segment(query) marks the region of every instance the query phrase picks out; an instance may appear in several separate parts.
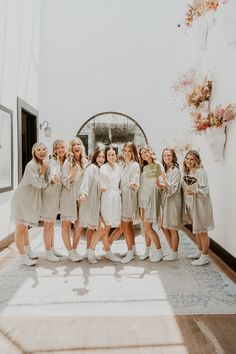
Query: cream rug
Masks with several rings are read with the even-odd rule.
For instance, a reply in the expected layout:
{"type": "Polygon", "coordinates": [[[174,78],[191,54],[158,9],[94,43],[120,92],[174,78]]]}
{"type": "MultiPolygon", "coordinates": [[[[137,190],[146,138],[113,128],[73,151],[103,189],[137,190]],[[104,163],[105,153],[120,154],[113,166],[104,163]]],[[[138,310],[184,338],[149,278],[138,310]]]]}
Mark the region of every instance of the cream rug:
{"type": "MultiPolygon", "coordinates": [[[[89,265],[86,259],[78,263],[74,263],[64,257],[61,262],[53,263],[44,259],[42,236],[42,228],[31,230],[32,238],[32,247],[40,257],[36,267],[26,267],[22,265],[13,245],[0,254],[0,315],[5,316],[54,316],[148,316],[182,314],[229,314],[236,313],[236,286],[219,268],[211,258],[210,264],[202,267],[193,267],[185,256],[195,249],[193,242],[181,231],[180,260],[173,262],[165,262],[153,263],[136,259],[126,265],[116,264],[104,259],[95,265],[89,265]]],[[[62,252],[66,253],[61,240],[60,227],[56,227],[56,232],[55,236],[57,248],[62,252]]],[[[113,250],[116,254],[127,249],[123,240],[119,240],[113,245],[113,250]]],[[[140,255],[144,250],[144,238],[139,234],[136,238],[138,251],[140,255]]],[[[80,253],[85,253],[85,241],[81,240],[79,248],[80,253]]],[[[166,253],[168,250],[164,238],[161,236],[162,243],[166,253]]],[[[102,254],[102,245],[99,243],[97,252],[102,254]]]]}

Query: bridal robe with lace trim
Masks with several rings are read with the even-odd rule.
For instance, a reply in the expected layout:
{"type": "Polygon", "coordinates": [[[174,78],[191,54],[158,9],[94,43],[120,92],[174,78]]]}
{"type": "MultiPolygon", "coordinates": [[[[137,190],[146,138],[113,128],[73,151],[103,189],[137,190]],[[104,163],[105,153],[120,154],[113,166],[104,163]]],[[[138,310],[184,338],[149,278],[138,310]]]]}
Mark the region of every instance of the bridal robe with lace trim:
{"type": "Polygon", "coordinates": [[[161,191],[161,225],[165,228],[172,230],[177,230],[181,227],[182,223],[182,202],[181,179],[181,173],[178,167],[172,167],[166,172],[169,185],[168,188],[161,191]]]}
{"type": "Polygon", "coordinates": [[[100,171],[98,165],[92,164],[86,168],[84,176],[82,182],[80,190],[79,195],[85,195],[86,199],[80,203],[80,222],[82,226],[90,229],[98,229],[99,223],[101,204],[101,185],[99,177],[100,171]]]}
{"type": "Polygon", "coordinates": [[[136,190],[132,190],[128,187],[131,183],[135,183],[139,188],[140,182],[140,168],[139,164],[135,161],[131,161],[127,164],[124,164],[121,169],[121,190],[122,206],[121,217],[123,221],[127,222],[132,221],[135,223],[139,221],[139,216],[138,195],[138,191],[137,193],[138,187],[136,190]]]}
{"type": "MultiPolygon", "coordinates": [[[[211,200],[209,192],[209,187],[207,174],[203,167],[195,170],[190,171],[189,176],[195,177],[198,181],[191,185],[191,189],[197,194],[193,196],[189,196],[184,193],[184,198],[186,215],[185,219],[189,218],[188,222],[192,224],[192,231],[194,234],[206,232],[209,230],[214,228],[214,224],[212,206],[211,200]]],[[[183,178],[182,185],[184,192],[189,187],[186,183],[183,178]]]]}
{"type": "Polygon", "coordinates": [[[26,165],[23,177],[14,194],[12,199],[11,212],[11,218],[17,223],[33,226],[37,226],[40,217],[42,194],[42,189],[46,187],[48,183],[48,176],[46,172],[45,177],[39,175],[40,168],[37,162],[33,159],[26,165]]]}
{"type": "MultiPolygon", "coordinates": [[[[144,170],[143,172],[142,170],[140,182],[140,187],[138,193],[139,203],[139,207],[144,209],[144,221],[148,223],[158,223],[158,222],[160,215],[161,195],[159,190],[157,187],[156,182],[157,178],[147,178],[144,170]]],[[[162,171],[164,170],[163,166],[160,163],[156,162],[154,162],[160,165],[162,171]]]]}
{"type": "Polygon", "coordinates": [[[121,222],[121,197],[119,188],[121,175],[120,167],[116,163],[113,169],[109,164],[110,163],[106,163],[100,167],[100,174],[105,176],[107,181],[106,183],[107,191],[102,192],[101,201],[101,214],[104,221],[106,225],[110,225],[112,227],[118,227],[121,222]]]}
{"type": "Polygon", "coordinates": [[[62,187],[60,203],[60,208],[61,220],[65,220],[73,222],[79,219],[79,203],[78,205],[79,192],[81,185],[84,171],[78,164],[78,169],[75,181],[74,180],[71,184],[69,179],[70,171],[70,164],[67,159],[63,166],[62,175],[62,181],[63,187],[62,187]]]}
{"type": "Polygon", "coordinates": [[[62,188],[62,183],[58,184],[53,184],[52,179],[56,176],[57,176],[61,179],[62,174],[63,166],[60,162],[53,158],[49,160],[49,183],[47,187],[42,191],[42,204],[41,208],[40,219],[46,221],[55,221],[57,216],[59,213],[59,207],[62,188]]]}

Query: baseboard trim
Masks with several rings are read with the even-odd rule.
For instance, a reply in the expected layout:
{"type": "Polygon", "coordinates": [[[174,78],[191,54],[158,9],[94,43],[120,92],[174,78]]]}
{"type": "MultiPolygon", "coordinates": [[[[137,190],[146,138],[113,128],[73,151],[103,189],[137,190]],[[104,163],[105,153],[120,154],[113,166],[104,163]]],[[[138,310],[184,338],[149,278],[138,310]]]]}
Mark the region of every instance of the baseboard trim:
{"type": "MultiPolygon", "coordinates": [[[[210,250],[212,251],[226,264],[235,272],[236,272],[236,258],[227,251],[215,241],[211,238],[210,239],[210,250]]],[[[190,237],[195,241],[194,239],[194,235],[192,234],[192,230],[191,225],[186,225],[185,228],[191,233],[190,237]]]]}
{"type": "Polygon", "coordinates": [[[5,239],[0,240],[0,252],[2,251],[6,248],[10,246],[10,244],[14,242],[14,233],[9,234],[7,237],[3,238],[5,239]]]}

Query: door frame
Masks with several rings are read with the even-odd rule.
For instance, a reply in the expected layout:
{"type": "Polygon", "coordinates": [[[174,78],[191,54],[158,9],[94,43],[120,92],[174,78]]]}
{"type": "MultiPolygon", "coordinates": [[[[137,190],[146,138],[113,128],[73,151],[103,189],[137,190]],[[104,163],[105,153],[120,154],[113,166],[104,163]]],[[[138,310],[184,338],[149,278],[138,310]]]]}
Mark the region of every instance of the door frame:
{"type": "Polygon", "coordinates": [[[18,183],[21,181],[23,173],[22,172],[22,110],[26,111],[26,112],[35,117],[36,117],[37,132],[37,141],[39,137],[39,116],[38,118],[39,113],[36,109],[19,97],[17,97],[17,130],[18,134],[17,138],[18,142],[18,183]]]}

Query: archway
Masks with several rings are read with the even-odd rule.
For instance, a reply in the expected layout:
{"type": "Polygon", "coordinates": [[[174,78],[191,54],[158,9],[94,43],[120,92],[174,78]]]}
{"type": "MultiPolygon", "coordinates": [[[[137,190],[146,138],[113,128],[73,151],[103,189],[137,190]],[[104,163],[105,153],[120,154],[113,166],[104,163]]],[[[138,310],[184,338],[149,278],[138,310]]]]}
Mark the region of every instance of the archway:
{"type": "Polygon", "coordinates": [[[88,156],[91,156],[97,146],[113,144],[117,146],[120,152],[125,142],[132,141],[138,147],[148,143],[146,135],[141,127],[134,119],[127,115],[119,112],[105,112],[99,113],[91,117],[81,126],[76,135],[76,136],[80,137],[84,144],[85,145],[88,156]]]}

